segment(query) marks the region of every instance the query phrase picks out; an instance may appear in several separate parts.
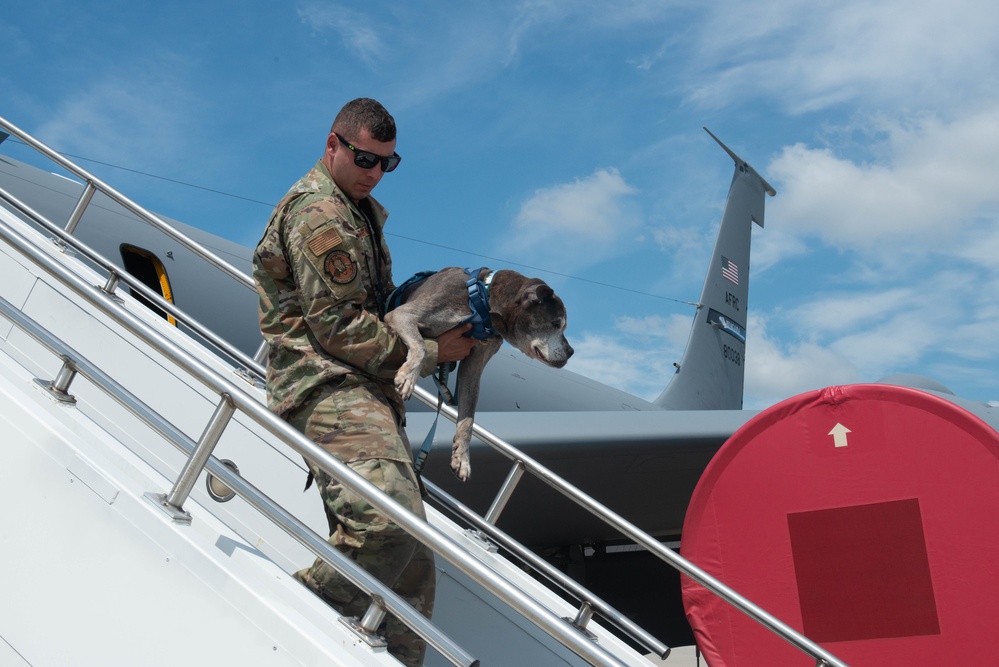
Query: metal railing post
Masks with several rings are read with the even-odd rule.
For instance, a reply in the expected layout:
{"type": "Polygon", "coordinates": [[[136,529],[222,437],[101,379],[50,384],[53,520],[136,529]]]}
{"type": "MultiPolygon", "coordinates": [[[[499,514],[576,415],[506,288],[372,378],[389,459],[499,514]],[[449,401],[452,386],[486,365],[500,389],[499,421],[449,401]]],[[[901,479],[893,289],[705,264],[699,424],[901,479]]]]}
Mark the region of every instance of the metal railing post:
{"type": "Polygon", "coordinates": [[[222,392],[221,398],[196,447],[185,464],[170,493],[166,495],[149,493],[144,495],[172,517],[177,522],[190,523],[191,515],[183,509],[183,504],[189,495],[197,479],[211,455],[225,428],[235,413],[235,406],[230,395],[222,392]]]}
{"type": "Polygon", "coordinates": [[[69,219],[65,228],[67,233],[72,234],[82,217],[93,196],[96,192],[96,187],[93,181],[88,180],[84,190],[73,211],[69,219]]]}
{"type": "Polygon", "coordinates": [[[51,381],[46,381],[36,377],[35,382],[49,393],[58,401],[62,403],[73,404],[77,403],[75,397],[68,393],[69,386],[77,374],[77,368],[74,362],[68,357],[64,355],[60,357],[63,363],[55,378],[51,381]]]}
{"type": "Polygon", "coordinates": [[[112,270],[109,274],[108,279],[102,289],[106,293],[113,296],[119,284],[120,279],[117,273],[112,270]]]}
{"type": "Polygon", "coordinates": [[[584,601],[577,612],[576,616],[572,622],[573,625],[582,630],[586,628],[587,625],[592,618],[593,614],[593,609],[588,601],[584,601]]]}
{"type": "Polygon", "coordinates": [[[522,477],[526,469],[523,461],[518,459],[515,462],[492,504],[484,517],[487,522],[495,525],[499,517],[513,493],[518,483],[522,477]]]}
{"type": "Polygon", "coordinates": [[[265,341],[263,341],[254,356],[253,361],[262,366],[266,365],[265,363],[269,353],[269,344],[265,341]]]}
{"type": "Polygon", "coordinates": [[[372,596],[371,603],[361,619],[350,617],[341,617],[340,622],[347,626],[365,641],[369,646],[376,647],[388,646],[386,640],[376,633],[386,615],[387,611],[383,601],[379,596],[372,596]]]}

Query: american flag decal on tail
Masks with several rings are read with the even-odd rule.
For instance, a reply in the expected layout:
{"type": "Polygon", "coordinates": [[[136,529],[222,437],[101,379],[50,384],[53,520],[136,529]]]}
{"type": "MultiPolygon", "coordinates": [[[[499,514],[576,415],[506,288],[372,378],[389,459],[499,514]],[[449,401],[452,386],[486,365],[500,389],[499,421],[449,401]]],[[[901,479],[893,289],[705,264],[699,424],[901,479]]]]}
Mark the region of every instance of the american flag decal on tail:
{"type": "Polygon", "coordinates": [[[724,256],[721,256],[722,274],[724,278],[736,285],[739,285],[739,276],[737,264],[724,256]]]}

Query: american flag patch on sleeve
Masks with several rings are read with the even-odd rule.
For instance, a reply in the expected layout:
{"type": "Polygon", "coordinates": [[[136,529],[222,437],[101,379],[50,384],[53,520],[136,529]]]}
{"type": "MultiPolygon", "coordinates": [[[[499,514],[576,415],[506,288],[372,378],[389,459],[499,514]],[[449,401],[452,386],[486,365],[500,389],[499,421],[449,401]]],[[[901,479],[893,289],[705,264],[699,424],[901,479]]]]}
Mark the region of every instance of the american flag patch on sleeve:
{"type": "Polygon", "coordinates": [[[309,248],[316,256],[321,255],[340,244],[342,240],[338,233],[333,229],[329,229],[307,242],[309,248]]]}

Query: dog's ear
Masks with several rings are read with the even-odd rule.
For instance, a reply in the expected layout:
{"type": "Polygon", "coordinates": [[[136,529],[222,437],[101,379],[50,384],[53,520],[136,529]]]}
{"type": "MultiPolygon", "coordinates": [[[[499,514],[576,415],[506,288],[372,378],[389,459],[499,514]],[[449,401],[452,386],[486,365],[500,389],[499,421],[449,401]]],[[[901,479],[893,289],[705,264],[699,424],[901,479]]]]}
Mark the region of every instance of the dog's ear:
{"type": "Polygon", "coordinates": [[[525,289],[522,299],[525,305],[539,304],[554,297],[554,290],[544,283],[537,283],[525,289]]]}

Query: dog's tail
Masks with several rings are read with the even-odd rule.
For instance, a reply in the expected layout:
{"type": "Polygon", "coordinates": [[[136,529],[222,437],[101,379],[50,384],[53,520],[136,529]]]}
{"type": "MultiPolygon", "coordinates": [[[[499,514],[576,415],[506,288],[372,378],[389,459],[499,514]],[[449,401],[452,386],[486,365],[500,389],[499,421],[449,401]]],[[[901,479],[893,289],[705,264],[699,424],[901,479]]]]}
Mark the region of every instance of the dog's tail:
{"type": "Polygon", "coordinates": [[[708,130],[704,128],[735,161],[735,170],[718,235],[685,351],[672,379],[655,403],[666,409],[697,410],[738,410],[742,408],[744,381],[746,329],[748,306],[751,229],[754,221],[762,228],[764,223],[765,195],[775,196],[776,192],[751,166],[735,154],[708,130]]]}

